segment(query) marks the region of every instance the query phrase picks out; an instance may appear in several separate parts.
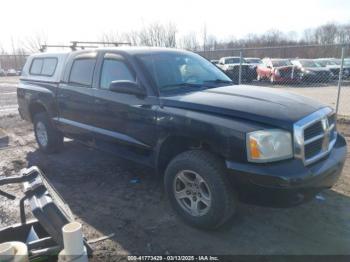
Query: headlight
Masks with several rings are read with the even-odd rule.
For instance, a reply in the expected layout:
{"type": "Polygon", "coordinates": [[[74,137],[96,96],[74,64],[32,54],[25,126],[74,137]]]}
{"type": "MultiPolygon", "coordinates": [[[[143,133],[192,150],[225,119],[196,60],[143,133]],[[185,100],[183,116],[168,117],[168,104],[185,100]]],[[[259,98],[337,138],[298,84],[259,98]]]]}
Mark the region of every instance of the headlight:
{"type": "Polygon", "coordinates": [[[248,161],[262,163],[267,162],[271,162],[291,158],[293,155],[292,144],[292,140],[290,132],[285,131],[276,129],[266,130],[255,131],[247,134],[246,138],[247,140],[247,153],[248,161]]]}

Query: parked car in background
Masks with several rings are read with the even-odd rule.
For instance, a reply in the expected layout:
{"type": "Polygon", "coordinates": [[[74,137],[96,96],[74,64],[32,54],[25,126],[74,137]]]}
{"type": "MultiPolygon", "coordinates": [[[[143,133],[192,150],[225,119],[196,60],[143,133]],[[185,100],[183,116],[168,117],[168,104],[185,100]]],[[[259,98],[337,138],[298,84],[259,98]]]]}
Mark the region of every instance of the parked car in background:
{"type": "MultiPolygon", "coordinates": [[[[341,66],[341,62],[339,59],[331,58],[321,58],[313,60],[319,65],[326,68],[330,68],[329,69],[333,74],[333,78],[335,79],[339,78],[339,75],[341,66]]],[[[343,78],[349,78],[350,76],[350,66],[344,63],[343,70],[343,78]]]]}
{"type": "Polygon", "coordinates": [[[0,69],[0,76],[6,76],[6,71],[4,69],[0,69]]]}
{"type": "Polygon", "coordinates": [[[239,77],[239,68],[241,65],[241,80],[247,82],[251,82],[254,78],[254,73],[255,69],[254,66],[253,66],[248,63],[242,58],[242,62],[240,57],[223,57],[219,60],[218,67],[220,68],[234,81],[232,82],[238,83],[239,77]]]}
{"type": "Polygon", "coordinates": [[[292,64],[296,66],[297,66],[297,68],[301,70],[301,77],[302,81],[311,82],[329,82],[333,77],[334,76],[332,72],[328,68],[322,67],[316,63],[311,59],[293,59],[295,60],[291,60],[292,64]]]}
{"type": "Polygon", "coordinates": [[[17,76],[17,71],[14,69],[11,69],[7,70],[7,74],[6,72],[7,76],[17,76]]]}
{"type": "Polygon", "coordinates": [[[344,64],[346,67],[350,67],[350,58],[345,58],[344,60],[344,64]]]}
{"type": "Polygon", "coordinates": [[[247,57],[249,58],[244,58],[245,62],[251,65],[251,72],[253,79],[256,79],[257,77],[257,66],[261,64],[262,63],[262,59],[253,57],[247,57]]]}
{"type": "Polygon", "coordinates": [[[209,61],[215,65],[217,65],[219,62],[219,60],[214,59],[209,61]]]}
{"type": "Polygon", "coordinates": [[[302,73],[300,69],[293,65],[289,59],[271,58],[263,58],[261,64],[257,68],[257,80],[268,80],[272,83],[297,83],[301,81],[302,77],[302,73]]]}

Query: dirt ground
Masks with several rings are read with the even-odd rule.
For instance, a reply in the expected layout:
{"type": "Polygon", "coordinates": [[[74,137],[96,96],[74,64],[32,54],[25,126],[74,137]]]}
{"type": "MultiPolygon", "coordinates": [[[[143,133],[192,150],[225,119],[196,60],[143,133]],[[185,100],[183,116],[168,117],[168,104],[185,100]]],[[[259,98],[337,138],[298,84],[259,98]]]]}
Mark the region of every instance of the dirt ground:
{"type": "MultiPolygon", "coordinates": [[[[17,116],[0,117],[1,128],[10,136],[9,146],[0,149],[0,172],[6,176],[17,174],[21,168],[36,165],[40,167],[70,206],[77,220],[83,224],[86,237],[90,239],[115,233],[115,237],[109,240],[93,244],[96,258],[103,260],[118,258],[118,255],[135,254],[299,254],[350,254],[350,161],[348,160],[340,180],[334,188],[320,193],[324,200],[316,200],[298,207],[287,209],[277,209],[256,207],[242,204],[239,209],[239,214],[231,227],[219,231],[209,232],[202,231],[189,227],[176,217],[166,201],[160,180],[155,177],[152,171],[146,170],[102,152],[89,149],[73,141],[66,141],[64,151],[53,155],[45,155],[39,152],[32,133],[32,127],[17,116]],[[137,177],[141,183],[134,184],[129,181],[137,177]]],[[[0,227],[19,221],[18,201],[12,202],[1,197],[0,207],[0,227]]],[[[21,195],[19,186],[12,186],[5,189],[16,195],[21,195]]],[[[344,125],[343,129],[350,145],[350,127],[344,125]]]]}
{"type": "MultiPolygon", "coordinates": [[[[87,148],[76,142],[67,140],[62,152],[52,155],[42,154],[35,143],[31,125],[21,120],[15,111],[0,117],[0,127],[9,137],[9,145],[0,145],[0,174],[8,176],[17,174],[21,168],[36,165],[40,167],[70,206],[77,220],[82,223],[85,236],[90,239],[114,233],[115,237],[92,245],[96,260],[124,260],[120,255],[153,254],[258,254],[268,255],[301,254],[343,254],[350,255],[350,153],[341,177],[335,187],[320,194],[318,198],[309,203],[297,207],[286,209],[265,208],[241,204],[233,225],[218,231],[202,231],[189,227],[176,217],[165,197],[162,187],[162,181],[151,171],[99,151],[87,148]],[[131,183],[136,177],[140,183],[131,183]]],[[[0,196],[0,227],[19,221],[18,200],[12,202],[0,196]]],[[[350,124],[340,123],[338,128],[346,137],[350,146],[350,124]]],[[[1,187],[18,196],[22,193],[20,186],[1,187]]]]}

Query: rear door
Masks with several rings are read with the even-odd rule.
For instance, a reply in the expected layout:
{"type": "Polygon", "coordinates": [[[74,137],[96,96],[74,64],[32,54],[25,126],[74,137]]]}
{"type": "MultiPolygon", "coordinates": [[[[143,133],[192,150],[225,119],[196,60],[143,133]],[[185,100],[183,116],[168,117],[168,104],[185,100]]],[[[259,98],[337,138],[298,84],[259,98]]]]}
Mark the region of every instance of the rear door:
{"type": "Polygon", "coordinates": [[[93,91],[92,86],[97,54],[94,52],[90,53],[83,53],[76,56],[67,64],[64,80],[60,84],[58,89],[57,100],[59,111],[59,116],[57,120],[60,127],[66,134],[84,141],[88,141],[92,139],[92,133],[94,124],[92,116],[94,111],[93,104],[93,91]]]}

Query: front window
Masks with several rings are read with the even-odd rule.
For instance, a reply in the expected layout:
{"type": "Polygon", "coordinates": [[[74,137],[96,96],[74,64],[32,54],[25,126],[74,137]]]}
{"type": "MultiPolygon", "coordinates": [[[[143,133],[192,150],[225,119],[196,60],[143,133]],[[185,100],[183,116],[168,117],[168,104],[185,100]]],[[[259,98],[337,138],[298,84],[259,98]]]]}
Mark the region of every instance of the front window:
{"type": "Polygon", "coordinates": [[[109,85],[110,85],[112,81],[121,80],[126,80],[130,81],[135,82],[135,78],[127,66],[123,61],[114,59],[104,59],[101,74],[100,87],[103,89],[109,89],[109,85]]]}
{"type": "Polygon", "coordinates": [[[158,53],[154,53],[138,55],[137,56],[157,86],[161,93],[172,91],[179,92],[179,91],[184,92],[199,90],[200,89],[213,87],[213,85],[223,85],[232,83],[232,81],[220,70],[210,62],[198,55],[190,53],[172,52],[162,52],[158,53]]]}

